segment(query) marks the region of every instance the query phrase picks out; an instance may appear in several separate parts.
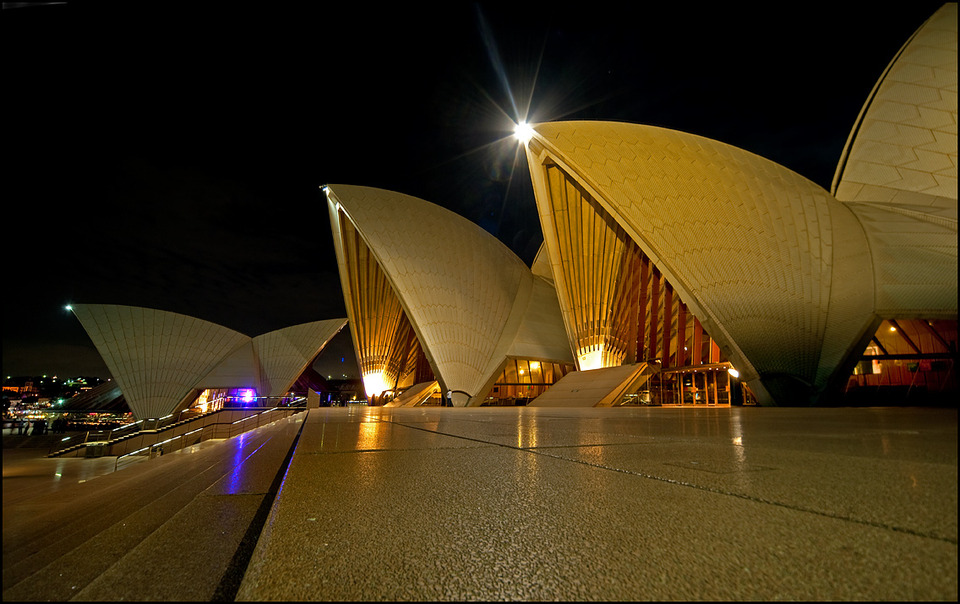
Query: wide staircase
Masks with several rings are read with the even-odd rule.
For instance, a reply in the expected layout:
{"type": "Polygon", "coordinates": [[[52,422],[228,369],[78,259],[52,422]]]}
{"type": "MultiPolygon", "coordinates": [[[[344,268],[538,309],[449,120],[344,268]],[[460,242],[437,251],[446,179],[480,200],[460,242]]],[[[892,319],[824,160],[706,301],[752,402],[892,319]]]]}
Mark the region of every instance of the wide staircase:
{"type": "Polygon", "coordinates": [[[3,601],[103,601],[126,600],[232,601],[290,461],[306,415],[302,413],[277,419],[231,438],[190,445],[181,450],[82,480],[82,469],[99,464],[112,465],[110,459],[45,458],[40,454],[23,466],[11,466],[22,473],[12,480],[5,462],[3,498],[3,601]]]}
{"type": "Polygon", "coordinates": [[[305,399],[298,404],[276,407],[226,408],[176,421],[151,420],[132,423],[109,431],[94,431],[64,435],[43,435],[48,436],[60,436],[59,442],[51,439],[51,447],[48,457],[91,457],[114,456],[120,461],[136,456],[151,456],[175,451],[211,439],[229,438],[285,417],[303,412],[307,408],[305,399]]]}

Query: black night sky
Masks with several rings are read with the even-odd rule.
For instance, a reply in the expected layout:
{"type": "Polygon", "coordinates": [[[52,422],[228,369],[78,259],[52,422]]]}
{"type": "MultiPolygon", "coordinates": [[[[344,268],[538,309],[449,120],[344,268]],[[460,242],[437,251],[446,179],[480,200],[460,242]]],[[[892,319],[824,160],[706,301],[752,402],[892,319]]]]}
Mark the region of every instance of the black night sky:
{"type": "Polygon", "coordinates": [[[300,323],[345,316],[321,184],[355,184],[400,191],[442,205],[483,226],[529,263],[542,240],[527,168],[510,135],[514,121],[529,108],[529,121],[597,119],[663,126],[720,140],[769,158],[828,188],[843,146],[867,95],[902,44],[942,4],[938,2],[724,3],[466,3],[341,3],[137,2],[5,4],[0,25],[4,60],[3,193],[4,254],[3,367],[4,375],[108,375],[80,324],[63,306],[70,302],[129,304],[185,313],[252,335],[300,323]]]}

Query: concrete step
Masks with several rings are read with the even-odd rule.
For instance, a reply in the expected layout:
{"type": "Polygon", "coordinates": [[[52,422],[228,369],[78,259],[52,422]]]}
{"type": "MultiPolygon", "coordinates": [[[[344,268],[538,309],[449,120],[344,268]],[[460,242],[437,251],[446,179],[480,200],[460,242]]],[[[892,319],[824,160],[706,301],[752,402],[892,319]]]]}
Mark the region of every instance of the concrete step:
{"type": "MultiPolygon", "coordinates": [[[[170,599],[171,590],[182,587],[184,600],[209,600],[218,586],[277,477],[302,422],[292,417],[224,441],[209,441],[202,446],[156,458],[83,483],[69,485],[54,497],[34,498],[4,508],[3,600],[78,600],[153,599],[149,594],[162,587],[163,599],[170,599]]],[[[85,463],[82,459],[60,461],[85,463]]]]}

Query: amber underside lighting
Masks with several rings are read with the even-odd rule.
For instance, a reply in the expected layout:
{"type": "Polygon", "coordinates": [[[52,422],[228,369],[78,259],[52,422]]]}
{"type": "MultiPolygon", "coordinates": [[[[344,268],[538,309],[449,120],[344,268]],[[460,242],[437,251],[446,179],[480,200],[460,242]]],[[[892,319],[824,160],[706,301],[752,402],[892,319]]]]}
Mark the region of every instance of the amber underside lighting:
{"type": "Polygon", "coordinates": [[[725,362],[719,348],[656,267],[624,230],[592,197],[559,167],[549,164],[544,166],[550,206],[554,215],[551,254],[557,280],[557,289],[572,345],[581,370],[622,365],[660,359],[662,368],[725,362]]]}
{"type": "Polygon", "coordinates": [[[351,325],[359,359],[360,369],[368,396],[381,394],[384,390],[394,390],[434,379],[433,375],[413,328],[404,311],[397,296],[376,259],[346,216],[341,211],[340,219],[345,261],[351,294],[350,299],[352,320],[351,325]]]}

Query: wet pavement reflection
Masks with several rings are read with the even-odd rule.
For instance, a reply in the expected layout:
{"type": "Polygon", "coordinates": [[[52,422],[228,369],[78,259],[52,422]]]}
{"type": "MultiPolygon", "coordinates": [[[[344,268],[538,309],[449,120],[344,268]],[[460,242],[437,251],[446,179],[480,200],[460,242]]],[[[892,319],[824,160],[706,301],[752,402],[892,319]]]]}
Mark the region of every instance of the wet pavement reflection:
{"type": "Polygon", "coordinates": [[[957,527],[957,426],[955,409],[620,408],[619,409],[523,408],[370,408],[359,414],[338,409],[312,409],[293,460],[284,491],[273,507],[270,529],[263,533],[237,599],[421,599],[884,599],[956,597],[957,527]]]}

